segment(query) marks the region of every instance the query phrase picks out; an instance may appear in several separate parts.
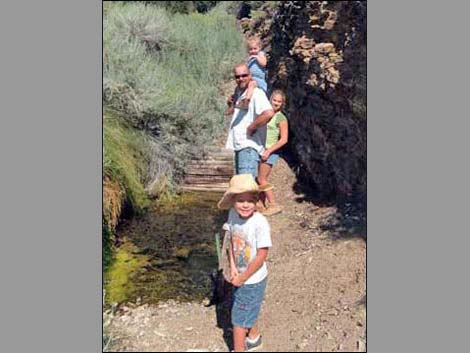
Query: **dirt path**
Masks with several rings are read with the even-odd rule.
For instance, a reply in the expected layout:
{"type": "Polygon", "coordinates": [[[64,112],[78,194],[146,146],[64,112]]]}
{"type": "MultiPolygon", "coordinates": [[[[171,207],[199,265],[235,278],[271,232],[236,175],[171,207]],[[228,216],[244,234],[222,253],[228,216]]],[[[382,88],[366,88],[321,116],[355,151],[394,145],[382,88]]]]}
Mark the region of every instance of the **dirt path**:
{"type": "MultiPolygon", "coordinates": [[[[335,218],[336,209],[332,207],[318,207],[308,201],[302,201],[302,196],[293,191],[296,177],[282,158],[274,168],[271,180],[276,187],[276,194],[285,212],[268,218],[272,228],[273,246],[268,258],[268,285],[260,319],[260,325],[263,336],[263,351],[269,352],[282,351],[365,351],[365,269],[366,243],[359,233],[348,236],[339,236],[345,225],[332,222],[335,218]]],[[[115,351],[229,351],[223,336],[223,330],[217,326],[216,306],[206,307],[201,303],[178,303],[170,301],[156,305],[130,305],[119,307],[108,327],[112,340],[107,350],[115,351]]]]}

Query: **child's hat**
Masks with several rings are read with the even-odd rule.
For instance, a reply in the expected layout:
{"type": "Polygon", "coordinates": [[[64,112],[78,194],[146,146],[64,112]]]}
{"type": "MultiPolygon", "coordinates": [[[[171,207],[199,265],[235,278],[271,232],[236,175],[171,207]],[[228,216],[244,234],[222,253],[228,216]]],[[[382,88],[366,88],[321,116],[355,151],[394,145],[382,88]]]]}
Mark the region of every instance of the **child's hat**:
{"type": "Polygon", "coordinates": [[[233,203],[233,195],[239,194],[247,192],[251,192],[258,193],[270,190],[274,187],[269,183],[265,185],[261,186],[258,185],[251,174],[239,174],[232,177],[229,183],[229,187],[221,199],[218,204],[219,209],[228,209],[232,207],[233,203]]]}

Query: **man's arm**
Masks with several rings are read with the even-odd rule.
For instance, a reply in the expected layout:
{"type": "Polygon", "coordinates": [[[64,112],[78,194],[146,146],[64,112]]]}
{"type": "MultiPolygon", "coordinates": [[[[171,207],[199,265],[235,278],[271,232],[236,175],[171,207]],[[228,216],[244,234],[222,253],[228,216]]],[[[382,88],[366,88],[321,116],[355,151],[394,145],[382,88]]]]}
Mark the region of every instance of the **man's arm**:
{"type": "Polygon", "coordinates": [[[271,109],[269,109],[264,111],[259,115],[256,118],[248,127],[247,129],[247,133],[248,135],[252,135],[256,130],[256,129],[265,125],[269,122],[274,115],[274,111],[271,109]]]}
{"type": "Polygon", "coordinates": [[[238,287],[239,287],[251,277],[254,273],[260,269],[264,262],[267,256],[269,248],[258,248],[256,257],[249,263],[247,269],[243,273],[238,275],[232,280],[232,284],[238,287]]]}

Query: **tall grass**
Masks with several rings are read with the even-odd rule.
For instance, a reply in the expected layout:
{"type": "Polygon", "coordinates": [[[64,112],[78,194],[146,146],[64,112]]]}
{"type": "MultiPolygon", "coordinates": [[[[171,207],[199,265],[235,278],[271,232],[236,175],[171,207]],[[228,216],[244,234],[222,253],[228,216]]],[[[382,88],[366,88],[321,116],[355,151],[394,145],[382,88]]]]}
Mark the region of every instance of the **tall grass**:
{"type": "Polygon", "coordinates": [[[102,228],[103,264],[105,269],[112,263],[113,254],[114,231],[119,219],[123,205],[134,214],[140,214],[150,202],[144,188],[144,179],[147,156],[147,139],[144,133],[130,127],[123,120],[109,114],[104,116],[103,133],[104,142],[103,147],[103,220],[102,228]]]}
{"type": "Polygon", "coordinates": [[[104,120],[103,169],[104,175],[113,180],[117,180],[124,190],[130,206],[132,206],[134,211],[138,212],[145,208],[148,203],[148,199],[142,183],[142,175],[145,167],[144,163],[145,157],[145,138],[142,132],[126,127],[126,125],[113,117],[105,116],[104,120]]]}
{"type": "MultiPolygon", "coordinates": [[[[241,36],[236,29],[234,18],[222,11],[215,9],[208,14],[167,14],[163,8],[137,3],[108,6],[105,20],[104,40],[105,54],[104,77],[104,106],[123,112],[126,119],[135,127],[146,130],[159,140],[176,160],[186,160],[191,149],[210,144],[223,128],[223,118],[224,98],[219,95],[218,90],[222,82],[227,79],[234,64],[244,58],[244,48],[241,36]]],[[[176,165],[177,169],[181,169],[182,165],[176,165]]]]}

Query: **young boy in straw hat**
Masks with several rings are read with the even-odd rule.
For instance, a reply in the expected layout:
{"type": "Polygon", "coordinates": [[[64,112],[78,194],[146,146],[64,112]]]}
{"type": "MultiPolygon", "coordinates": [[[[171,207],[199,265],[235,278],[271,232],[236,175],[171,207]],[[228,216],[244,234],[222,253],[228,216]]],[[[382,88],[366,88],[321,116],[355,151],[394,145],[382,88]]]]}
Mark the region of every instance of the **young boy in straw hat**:
{"type": "Polygon", "coordinates": [[[269,224],[264,216],[255,209],[259,197],[259,193],[270,187],[269,183],[262,188],[260,188],[251,174],[240,174],[232,177],[229,187],[218,204],[219,209],[230,209],[227,221],[224,225],[225,233],[223,249],[223,256],[227,265],[223,266],[225,279],[234,285],[233,302],[231,316],[233,328],[233,341],[234,351],[252,351],[261,347],[261,337],[257,322],[266,287],[267,277],[267,269],[265,261],[269,249],[272,245],[269,224]]]}

